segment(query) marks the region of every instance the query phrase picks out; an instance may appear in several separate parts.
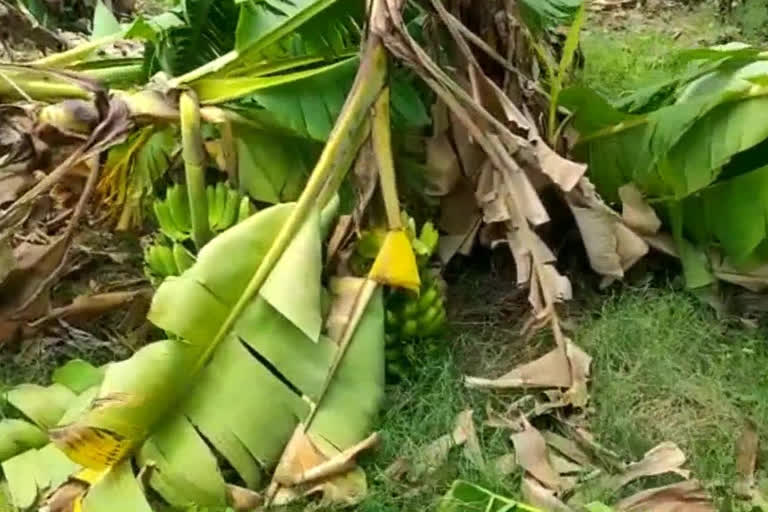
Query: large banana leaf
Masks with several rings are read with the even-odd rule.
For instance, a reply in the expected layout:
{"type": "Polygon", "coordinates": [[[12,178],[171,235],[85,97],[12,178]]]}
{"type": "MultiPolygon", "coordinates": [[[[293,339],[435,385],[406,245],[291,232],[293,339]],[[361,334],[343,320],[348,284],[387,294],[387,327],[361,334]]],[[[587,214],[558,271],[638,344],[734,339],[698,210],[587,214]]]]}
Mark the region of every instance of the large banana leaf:
{"type": "Polygon", "coordinates": [[[21,418],[6,418],[0,422],[0,457],[12,504],[21,509],[27,509],[34,505],[40,496],[62,484],[79,467],[53,445],[49,443],[46,431],[67,416],[78,413],[92,399],[103,376],[102,371],[83,361],[74,360],[54,372],[52,385],[47,387],[26,384],[11,388],[3,397],[9,407],[18,412],[21,418]]]}
{"type": "Polygon", "coordinates": [[[317,407],[308,435],[321,452],[344,450],[365,438],[383,393],[383,306],[378,292],[367,307],[342,362],[331,376],[338,341],[323,334],[321,271],[321,239],[325,223],[316,211],[293,241],[258,294],[235,319],[229,314],[294,205],[282,204],[265,209],[215,238],[200,251],[196,264],[180,277],[167,279],[157,291],[149,315],[151,321],[173,335],[172,339],[150,344],[125,361],[109,365],[97,397],[86,412],[52,433],[53,441],[75,461],[91,468],[111,467],[110,476],[94,483],[83,503],[85,512],[104,510],[123,499],[136,503],[134,510],[145,510],[145,503],[137,498],[137,485],[130,474],[128,462],[117,463],[139,448],[137,463],[151,469],[149,483],[171,505],[224,506],[227,497],[224,476],[216,461],[220,454],[251,488],[260,485],[263,470],[273,468],[296,427],[317,407]],[[213,344],[222,326],[230,326],[218,346],[213,344]]]}
{"type": "Polygon", "coordinates": [[[161,69],[172,76],[180,75],[219,57],[233,49],[235,42],[234,34],[237,24],[238,8],[234,0],[184,0],[180,5],[180,15],[184,21],[183,25],[166,29],[158,39],[152,56],[156,57],[161,69]]]}
{"type": "MultiPolygon", "coordinates": [[[[575,112],[575,125],[583,134],[578,149],[589,164],[589,172],[603,195],[613,201],[618,199],[617,188],[631,181],[659,207],[659,212],[672,223],[681,254],[691,254],[681,237],[692,239],[702,249],[717,247],[736,265],[765,261],[768,256],[768,233],[766,229],[767,196],[761,192],[766,186],[768,127],[763,119],[768,102],[768,64],[750,48],[737,47],[732,49],[715,49],[695,54],[700,68],[688,75],[688,83],[676,83],[673,103],[642,115],[625,114],[614,108],[592,91],[577,88],[567,92],[564,103],[575,112]]],[[[682,261],[694,262],[694,258],[685,256],[682,261]]]]}

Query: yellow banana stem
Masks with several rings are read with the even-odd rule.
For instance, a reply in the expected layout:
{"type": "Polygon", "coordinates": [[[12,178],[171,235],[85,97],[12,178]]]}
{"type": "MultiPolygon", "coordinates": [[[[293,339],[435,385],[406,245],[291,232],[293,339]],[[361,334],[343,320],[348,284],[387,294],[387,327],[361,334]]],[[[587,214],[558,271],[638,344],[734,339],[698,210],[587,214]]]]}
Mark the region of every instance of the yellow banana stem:
{"type": "Polygon", "coordinates": [[[199,105],[193,91],[184,91],[181,95],[179,103],[182,144],[182,154],[185,166],[185,175],[190,207],[193,240],[198,250],[202,248],[212,237],[208,220],[208,209],[204,175],[205,153],[201,133],[201,126],[199,105]]]}
{"type": "Polygon", "coordinates": [[[375,104],[372,129],[371,133],[375,159],[379,170],[379,176],[381,191],[384,202],[389,230],[393,230],[402,228],[399,202],[396,185],[396,181],[391,141],[389,88],[384,88],[375,104]]]}
{"type": "Polygon", "coordinates": [[[207,360],[229,331],[235,321],[252,298],[260,289],[288,246],[310,214],[319,205],[317,200],[327,181],[334,179],[333,173],[345,173],[349,170],[336,165],[357,141],[355,136],[384,85],[386,74],[386,52],[378,36],[370,36],[365,50],[351,91],[312,173],[291,214],[279,232],[244,292],[219,330],[215,338],[192,371],[196,372],[207,360]]]}

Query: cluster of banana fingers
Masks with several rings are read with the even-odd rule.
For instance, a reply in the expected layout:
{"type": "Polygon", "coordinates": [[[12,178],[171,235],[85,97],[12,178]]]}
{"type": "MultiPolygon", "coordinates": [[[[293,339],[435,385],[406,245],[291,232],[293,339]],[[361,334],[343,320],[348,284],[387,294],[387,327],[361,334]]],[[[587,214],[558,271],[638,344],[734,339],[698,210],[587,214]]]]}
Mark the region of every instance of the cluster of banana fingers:
{"type": "MultiPolygon", "coordinates": [[[[426,222],[418,230],[414,219],[403,213],[402,224],[414,250],[422,283],[418,295],[408,291],[398,290],[390,290],[386,302],[387,370],[390,377],[404,378],[416,360],[427,351],[439,347],[439,338],[444,332],[446,324],[446,314],[444,288],[441,278],[430,269],[430,260],[437,247],[439,235],[431,222],[426,222]]],[[[380,228],[372,228],[362,232],[349,262],[352,269],[360,275],[366,275],[386,236],[386,231],[380,228]]]]}
{"type": "MultiPolygon", "coordinates": [[[[186,247],[192,235],[192,220],[186,186],[177,184],[168,186],[165,199],[154,200],[153,209],[161,236],[158,241],[148,247],[145,252],[145,260],[148,273],[153,280],[161,280],[169,276],[179,275],[195,263],[195,255],[186,247]]],[[[240,222],[255,212],[248,197],[233,189],[223,182],[213,185],[209,185],[206,190],[209,226],[212,232],[219,233],[240,222]]]]}

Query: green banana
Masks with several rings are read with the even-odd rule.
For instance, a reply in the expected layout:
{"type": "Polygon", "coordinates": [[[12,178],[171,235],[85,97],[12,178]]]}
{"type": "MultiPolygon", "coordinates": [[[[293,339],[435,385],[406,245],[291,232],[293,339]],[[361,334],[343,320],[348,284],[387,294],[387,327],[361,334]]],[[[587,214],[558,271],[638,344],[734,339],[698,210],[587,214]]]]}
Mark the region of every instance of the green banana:
{"type": "Polygon", "coordinates": [[[169,238],[173,240],[182,240],[188,236],[188,235],[179,230],[172,216],[169,203],[165,201],[155,201],[153,205],[153,209],[161,232],[169,238]]]}
{"type": "Polygon", "coordinates": [[[196,260],[194,256],[180,243],[174,243],[173,248],[173,257],[179,275],[192,266],[196,260]]]}
{"type": "Polygon", "coordinates": [[[168,203],[172,217],[179,231],[186,233],[191,233],[191,216],[186,187],[179,185],[173,185],[167,188],[166,200],[168,203]]]}
{"type": "MultiPolygon", "coordinates": [[[[171,248],[161,241],[149,247],[144,255],[150,276],[154,280],[180,274],[193,265],[196,260],[194,255],[182,243],[191,238],[191,220],[186,188],[180,185],[172,185],[167,188],[165,200],[156,199],[153,204],[153,210],[160,230],[172,243],[171,248]]],[[[211,229],[215,232],[221,232],[249,217],[255,211],[248,197],[231,188],[224,181],[206,187],[206,198],[208,202],[209,221],[211,229]]]]}
{"type": "Polygon", "coordinates": [[[170,276],[179,274],[179,270],[174,259],[173,251],[168,246],[156,244],[148,248],[145,259],[152,274],[158,277],[163,278],[170,276]]]}
{"type": "Polygon", "coordinates": [[[209,226],[211,230],[215,231],[217,226],[218,220],[218,213],[215,209],[216,204],[215,193],[215,188],[209,185],[206,189],[206,194],[208,209],[208,218],[209,226]]]}
{"type": "Polygon", "coordinates": [[[237,218],[238,209],[240,204],[240,195],[236,190],[227,188],[225,187],[226,194],[225,201],[220,220],[221,226],[225,229],[232,226],[237,223],[238,219],[237,218]]]}

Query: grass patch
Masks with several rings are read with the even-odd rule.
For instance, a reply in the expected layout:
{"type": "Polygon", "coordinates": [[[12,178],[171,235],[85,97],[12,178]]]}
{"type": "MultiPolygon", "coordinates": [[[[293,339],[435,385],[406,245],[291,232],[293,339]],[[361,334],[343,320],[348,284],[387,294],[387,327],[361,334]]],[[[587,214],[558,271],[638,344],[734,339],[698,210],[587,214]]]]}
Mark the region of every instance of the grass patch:
{"type": "Polygon", "coordinates": [[[719,499],[718,510],[730,510],[733,505],[728,502],[735,476],[734,444],[746,419],[754,419],[764,440],[768,430],[763,420],[768,414],[768,345],[763,332],[731,328],[716,319],[710,310],[682,292],[651,288],[627,291],[608,300],[584,320],[575,337],[578,343],[594,357],[591,392],[594,408],[591,421],[595,437],[627,458],[637,459],[656,443],[666,440],[677,442],[689,458],[689,465],[696,477],[706,482],[719,499]]]}
{"type": "Polygon", "coordinates": [[[628,18],[622,24],[610,25],[599,12],[592,15],[586,29],[582,32],[581,45],[585,60],[584,67],[576,78],[577,83],[591,87],[610,98],[616,98],[636,90],[645,85],[666,80],[683,71],[687,65],[676,55],[679,51],[697,46],[714,44],[725,33],[715,18],[715,9],[707,4],[689,12],[674,15],[674,23],[669,23],[668,17],[648,18],[633,11],[627,14],[628,18]]]}

